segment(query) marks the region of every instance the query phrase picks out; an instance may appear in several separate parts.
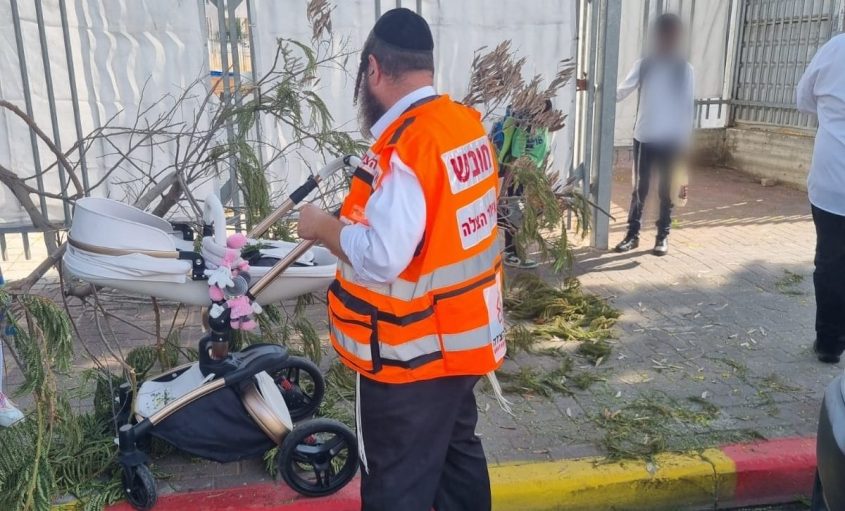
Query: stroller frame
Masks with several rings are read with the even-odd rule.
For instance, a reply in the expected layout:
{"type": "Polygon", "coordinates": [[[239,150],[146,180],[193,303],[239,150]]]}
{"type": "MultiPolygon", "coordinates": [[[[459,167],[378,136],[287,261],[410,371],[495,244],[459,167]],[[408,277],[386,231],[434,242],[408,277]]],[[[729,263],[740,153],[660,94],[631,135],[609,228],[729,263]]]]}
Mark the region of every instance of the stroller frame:
{"type": "MultiPolygon", "coordinates": [[[[274,344],[255,344],[233,353],[227,352],[232,333],[228,311],[218,318],[208,320],[209,331],[199,342],[199,366],[203,375],[214,375],[212,379],[165,405],[156,412],[135,422],[132,391],[127,382],[119,388],[118,435],[117,439],[124,491],[130,504],[140,510],[152,509],[157,499],[156,483],[149,466],[150,458],[137,444],[149,437],[156,427],[174,414],[203,398],[230,386],[237,389],[245,406],[256,423],[270,439],[281,447],[278,462],[281,475],[294,490],[306,496],[322,496],[336,492],[350,481],[357,471],[358,445],[353,432],[340,422],[324,419],[313,419],[298,423],[290,432],[256,397],[255,385],[251,385],[256,375],[262,372],[272,373],[293,367],[304,370],[314,381],[315,391],[304,414],[294,415],[295,410],[289,410],[294,421],[310,416],[319,406],[325,383],[319,369],[309,361],[288,356],[287,348],[274,344]],[[305,464],[313,467],[314,481],[307,481],[298,474],[305,464]],[[315,437],[320,434],[334,434],[333,440],[321,444],[315,437]],[[340,469],[336,458],[345,451],[347,455],[340,462],[340,469]],[[219,349],[226,345],[225,353],[219,349]]],[[[343,168],[361,166],[361,160],[353,156],[346,156],[332,161],[293,192],[288,199],[251,231],[247,237],[256,238],[263,234],[314,190],[323,179],[343,168]]],[[[276,263],[268,272],[249,287],[246,296],[253,300],[273,281],[314,245],[314,241],[303,241],[276,263]]],[[[201,280],[205,263],[200,254],[189,252],[178,257],[193,260],[192,279],[201,280]]],[[[186,364],[147,380],[155,380],[178,375],[194,364],[186,364]]],[[[209,212],[206,206],[204,233],[210,234],[209,212]]],[[[190,235],[186,227],[182,234],[190,235]]],[[[217,230],[226,228],[214,225],[217,230]]]]}

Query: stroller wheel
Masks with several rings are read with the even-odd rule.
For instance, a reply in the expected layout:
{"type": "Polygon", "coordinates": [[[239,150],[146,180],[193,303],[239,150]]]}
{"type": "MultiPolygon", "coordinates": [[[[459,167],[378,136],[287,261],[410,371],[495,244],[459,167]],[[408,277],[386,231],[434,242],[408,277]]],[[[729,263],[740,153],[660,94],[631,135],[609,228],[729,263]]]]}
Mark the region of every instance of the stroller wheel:
{"type": "Polygon", "coordinates": [[[300,357],[290,357],[281,369],[270,374],[279,388],[294,422],[313,416],[319,407],[324,396],[325,388],[325,382],[322,374],[318,367],[311,361],[300,357]]]}
{"type": "Polygon", "coordinates": [[[330,495],[345,486],[356,475],[358,464],[358,447],[356,437],[350,429],[341,423],[330,419],[315,419],[298,425],[287,435],[282,443],[278,459],[279,471],[287,484],[302,495],[313,497],[330,495]]]}
{"type": "Polygon", "coordinates": [[[151,510],[157,501],[157,492],[156,483],[151,471],[148,466],[144,464],[129,468],[124,468],[122,476],[123,489],[127,500],[134,508],[143,511],[151,510]]]}

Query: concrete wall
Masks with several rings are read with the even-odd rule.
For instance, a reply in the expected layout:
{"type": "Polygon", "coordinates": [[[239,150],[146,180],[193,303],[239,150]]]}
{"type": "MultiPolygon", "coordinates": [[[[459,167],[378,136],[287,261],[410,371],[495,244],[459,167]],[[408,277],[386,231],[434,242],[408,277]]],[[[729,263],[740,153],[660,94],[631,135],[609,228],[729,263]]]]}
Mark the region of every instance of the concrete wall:
{"type": "MultiPolygon", "coordinates": [[[[759,178],[771,180],[801,189],[806,189],[806,179],[811,163],[815,133],[782,128],[751,126],[738,126],[729,128],[709,129],[700,129],[696,131],[692,160],[697,164],[707,166],[723,166],[743,172],[759,178]]],[[[615,162],[617,166],[629,166],[632,160],[630,147],[616,147],[615,162]]]]}
{"type": "Polygon", "coordinates": [[[814,133],[789,130],[781,128],[763,128],[747,126],[730,127],[725,129],[725,165],[762,178],[768,178],[806,190],[806,180],[812,158],[814,139],[814,133]]]}

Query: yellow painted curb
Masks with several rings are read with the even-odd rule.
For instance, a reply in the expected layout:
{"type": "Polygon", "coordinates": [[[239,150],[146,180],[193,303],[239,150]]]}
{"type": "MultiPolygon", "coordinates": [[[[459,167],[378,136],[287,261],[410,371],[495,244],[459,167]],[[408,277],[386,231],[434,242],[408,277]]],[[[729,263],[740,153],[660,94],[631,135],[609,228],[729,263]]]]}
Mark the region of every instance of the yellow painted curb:
{"type": "Polygon", "coordinates": [[[719,450],[709,449],[700,454],[684,455],[660,454],[651,465],[641,461],[604,462],[601,458],[593,458],[555,462],[499,465],[490,467],[491,483],[495,511],[563,511],[644,510],[677,509],[678,502],[683,502],[684,506],[711,505],[721,496],[732,495],[735,484],[733,462],[719,450]]]}

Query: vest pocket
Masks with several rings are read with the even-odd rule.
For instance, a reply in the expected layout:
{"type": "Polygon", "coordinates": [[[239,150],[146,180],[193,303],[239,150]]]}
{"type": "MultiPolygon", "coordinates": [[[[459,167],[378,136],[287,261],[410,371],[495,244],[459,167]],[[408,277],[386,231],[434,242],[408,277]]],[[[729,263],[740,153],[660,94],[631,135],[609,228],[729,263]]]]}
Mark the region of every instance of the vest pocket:
{"type": "Polygon", "coordinates": [[[500,313],[500,302],[501,296],[498,275],[494,273],[460,289],[435,295],[434,308],[444,354],[444,363],[448,372],[458,374],[483,374],[495,368],[501,358],[496,354],[500,352],[503,357],[504,338],[503,318],[500,313]]]}
{"type": "Polygon", "coordinates": [[[428,363],[443,358],[435,325],[433,308],[429,306],[415,312],[399,315],[389,310],[380,310],[375,306],[353,295],[337,282],[330,287],[328,295],[331,331],[337,343],[352,357],[354,364],[376,374],[386,366],[408,369],[415,369],[428,363]]]}

